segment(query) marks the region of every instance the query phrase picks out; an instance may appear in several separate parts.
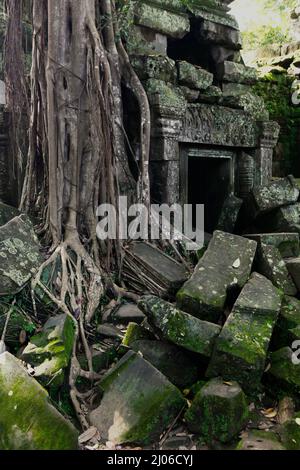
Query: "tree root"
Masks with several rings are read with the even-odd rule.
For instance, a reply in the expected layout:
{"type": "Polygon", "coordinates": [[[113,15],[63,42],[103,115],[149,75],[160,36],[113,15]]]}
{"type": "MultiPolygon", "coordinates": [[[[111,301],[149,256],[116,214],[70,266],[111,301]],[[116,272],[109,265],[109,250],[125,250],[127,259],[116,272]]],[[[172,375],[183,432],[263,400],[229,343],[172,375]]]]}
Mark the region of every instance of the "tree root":
{"type": "Polygon", "coordinates": [[[103,293],[103,289],[100,270],[94,265],[93,261],[78,240],[73,239],[58,245],[48,259],[41,265],[37,274],[32,281],[31,290],[34,296],[37,287],[41,289],[58,308],[72,320],[75,330],[75,340],[71,358],[69,380],[70,396],[79,421],[84,429],[90,427],[81,406],[80,401],[82,397],[76,386],[76,381],[78,377],[82,377],[91,381],[99,380],[102,376],[93,372],[92,357],[91,352],[86,338],[84,326],[85,322],[90,323],[103,293]],[[56,289],[58,285],[60,292],[54,294],[42,281],[42,276],[44,269],[50,265],[56,266],[58,261],[61,268],[61,273],[56,273],[57,279],[51,279],[51,284],[55,280],[56,289]],[[77,350],[79,341],[81,341],[88,363],[88,371],[83,370],[80,365],[77,358],[77,350]],[[83,273],[89,275],[90,282],[88,286],[85,285],[83,273]],[[77,258],[75,263],[73,257],[77,258]]]}

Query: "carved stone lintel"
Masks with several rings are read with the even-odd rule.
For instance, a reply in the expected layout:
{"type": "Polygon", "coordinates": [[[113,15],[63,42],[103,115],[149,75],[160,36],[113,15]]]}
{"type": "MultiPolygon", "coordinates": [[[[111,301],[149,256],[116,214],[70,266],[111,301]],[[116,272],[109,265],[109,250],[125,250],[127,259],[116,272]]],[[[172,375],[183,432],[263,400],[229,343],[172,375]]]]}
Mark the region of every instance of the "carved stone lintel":
{"type": "Polygon", "coordinates": [[[257,147],[257,127],[255,122],[251,116],[242,110],[234,109],[218,105],[196,104],[189,105],[183,121],[183,127],[180,139],[183,142],[187,142],[214,145],[218,145],[226,147],[242,147],[253,148],[257,147]]]}

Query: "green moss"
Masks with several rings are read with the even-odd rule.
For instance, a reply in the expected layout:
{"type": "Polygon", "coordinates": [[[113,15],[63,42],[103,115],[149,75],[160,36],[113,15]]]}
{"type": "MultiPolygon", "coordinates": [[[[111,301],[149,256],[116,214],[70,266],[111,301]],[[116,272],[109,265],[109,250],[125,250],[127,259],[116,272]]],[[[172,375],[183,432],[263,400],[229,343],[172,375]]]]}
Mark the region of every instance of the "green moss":
{"type": "Polygon", "coordinates": [[[191,406],[185,414],[185,418],[191,431],[200,434],[209,445],[215,440],[225,443],[231,441],[234,437],[238,435],[247,422],[248,416],[248,410],[246,398],[237,383],[226,384],[220,379],[214,379],[203,386],[194,399],[191,406]]]}
{"type": "Polygon", "coordinates": [[[137,324],[138,323],[130,322],[127,328],[126,333],[123,339],[122,344],[124,346],[130,347],[131,344],[136,341],[141,340],[153,339],[154,335],[148,330],[142,326],[137,324]]]}
{"type": "Polygon", "coordinates": [[[172,419],[178,410],[183,409],[185,402],[180,394],[175,395],[173,386],[165,388],[162,392],[157,390],[151,399],[151,403],[147,405],[147,410],[145,410],[145,398],[142,396],[136,396],[132,403],[133,412],[140,415],[141,419],[138,424],[132,428],[122,436],[122,441],[126,442],[143,443],[143,445],[148,445],[155,441],[157,437],[157,429],[166,429],[172,419]],[[171,405],[166,409],[165,403],[169,401],[171,405]]]}
{"type": "Polygon", "coordinates": [[[45,385],[50,385],[54,387],[60,386],[63,382],[64,376],[63,370],[68,366],[73,347],[75,330],[73,320],[65,315],[59,315],[48,320],[42,332],[32,337],[29,343],[23,352],[22,357],[26,362],[35,367],[35,377],[45,385]]]}
{"type": "Polygon", "coordinates": [[[71,450],[77,448],[77,433],[73,426],[62,417],[48,402],[48,397],[47,393],[33,378],[29,377],[26,371],[14,357],[6,354],[1,356],[0,385],[0,405],[1,409],[0,422],[0,449],[5,450],[71,450]]]}

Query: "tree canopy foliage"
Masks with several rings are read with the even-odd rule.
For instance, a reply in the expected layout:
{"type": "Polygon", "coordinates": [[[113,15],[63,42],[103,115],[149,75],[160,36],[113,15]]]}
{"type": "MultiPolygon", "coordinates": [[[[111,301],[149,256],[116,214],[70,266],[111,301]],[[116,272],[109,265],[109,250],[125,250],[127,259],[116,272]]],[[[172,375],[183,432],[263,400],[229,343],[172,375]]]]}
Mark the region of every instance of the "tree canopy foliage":
{"type": "Polygon", "coordinates": [[[244,15],[244,24],[242,25],[244,44],[244,49],[249,50],[277,43],[282,44],[293,40],[291,30],[291,10],[300,4],[298,0],[252,0],[250,6],[243,9],[241,0],[237,0],[234,4],[236,5],[236,11],[244,15]]]}

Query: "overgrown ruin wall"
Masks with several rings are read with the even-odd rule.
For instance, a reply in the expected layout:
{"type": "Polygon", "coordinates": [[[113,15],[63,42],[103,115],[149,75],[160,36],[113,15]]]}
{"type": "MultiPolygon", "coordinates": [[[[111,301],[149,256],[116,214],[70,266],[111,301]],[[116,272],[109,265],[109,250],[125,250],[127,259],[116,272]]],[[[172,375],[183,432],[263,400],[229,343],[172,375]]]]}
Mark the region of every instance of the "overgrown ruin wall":
{"type": "MultiPolygon", "coordinates": [[[[188,179],[186,171],[189,149],[196,147],[201,150],[233,150],[235,155],[234,168],[235,173],[233,192],[238,195],[245,195],[245,181],[247,181],[247,189],[269,181],[272,175],[272,159],[273,149],[277,141],[279,127],[275,122],[271,122],[263,101],[252,93],[251,87],[257,80],[255,70],[244,65],[240,52],[242,43],[238,25],[234,17],[229,14],[228,1],[193,1],[188,9],[178,0],[144,0],[131,2],[130,19],[130,28],[127,33],[127,46],[133,64],[147,91],[152,111],[151,169],[152,195],[157,202],[186,202],[188,179]]],[[[130,136],[130,124],[128,130],[130,136]]]]}

